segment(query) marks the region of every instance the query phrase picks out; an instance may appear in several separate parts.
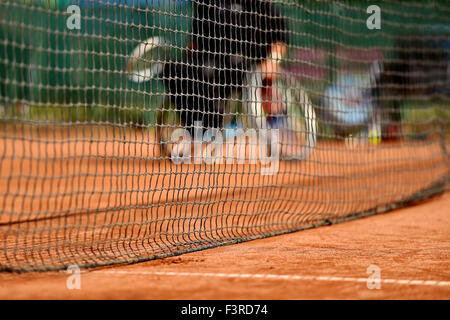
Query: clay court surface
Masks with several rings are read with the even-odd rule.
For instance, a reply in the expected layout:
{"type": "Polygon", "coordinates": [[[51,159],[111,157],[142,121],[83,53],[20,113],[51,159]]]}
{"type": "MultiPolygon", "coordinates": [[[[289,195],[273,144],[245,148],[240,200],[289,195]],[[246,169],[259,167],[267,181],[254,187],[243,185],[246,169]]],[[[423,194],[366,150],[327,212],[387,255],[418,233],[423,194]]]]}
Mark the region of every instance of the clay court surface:
{"type": "MultiPolygon", "coordinates": [[[[27,127],[6,128],[1,146],[0,185],[2,213],[0,217],[0,239],[5,245],[0,253],[0,264],[10,267],[40,268],[57,263],[68,265],[75,261],[92,265],[101,254],[101,263],[196,250],[203,246],[227,244],[239,239],[255,239],[261,236],[338,221],[361,214],[371,214],[389,209],[391,204],[407,199],[449,174],[449,164],[438,139],[416,142],[384,143],[378,146],[356,146],[349,148],[344,143],[320,141],[310,158],[301,162],[281,161],[278,175],[261,176],[259,165],[236,164],[208,165],[176,165],[160,158],[153,138],[149,132],[130,130],[115,131],[88,127],[47,130],[27,127]]],[[[24,274],[0,273],[0,298],[9,299],[19,298],[196,299],[331,299],[339,298],[434,299],[450,299],[450,193],[447,192],[409,207],[352,221],[136,264],[94,268],[83,272],[81,290],[67,290],[66,285],[67,274],[62,271],[24,274]],[[381,271],[381,290],[369,290],[366,285],[367,267],[377,265],[381,271]]]]}
{"type": "Polygon", "coordinates": [[[67,274],[60,272],[17,274],[1,273],[0,299],[28,298],[35,299],[203,299],[450,299],[450,221],[449,216],[450,192],[416,205],[387,213],[326,227],[322,227],[249,242],[186,254],[181,256],[131,265],[91,270],[81,274],[81,290],[67,290],[66,285],[67,274]],[[381,268],[381,289],[369,290],[366,285],[367,275],[366,270],[370,264],[381,268]]]}

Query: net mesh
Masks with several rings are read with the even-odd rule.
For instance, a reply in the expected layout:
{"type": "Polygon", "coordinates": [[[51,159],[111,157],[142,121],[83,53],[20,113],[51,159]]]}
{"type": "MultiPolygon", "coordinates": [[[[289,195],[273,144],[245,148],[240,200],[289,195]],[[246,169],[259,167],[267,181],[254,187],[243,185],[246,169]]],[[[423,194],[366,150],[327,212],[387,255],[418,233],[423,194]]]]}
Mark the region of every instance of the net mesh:
{"type": "Polygon", "coordinates": [[[450,6],[448,1],[378,1],[375,7],[364,1],[328,1],[122,0],[84,1],[54,0],[0,0],[0,269],[17,271],[56,270],[75,264],[84,267],[143,261],[329,224],[382,212],[448,190],[450,165],[450,6]],[[231,156],[223,150],[219,138],[233,143],[231,156]],[[183,139],[170,140],[175,132],[183,132],[183,139]],[[196,132],[202,140],[187,139],[196,132]],[[252,142],[258,147],[252,157],[252,142]],[[234,156],[241,150],[243,159],[234,156]],[[264,144],[270,152],[261,151],[264,144]]]}

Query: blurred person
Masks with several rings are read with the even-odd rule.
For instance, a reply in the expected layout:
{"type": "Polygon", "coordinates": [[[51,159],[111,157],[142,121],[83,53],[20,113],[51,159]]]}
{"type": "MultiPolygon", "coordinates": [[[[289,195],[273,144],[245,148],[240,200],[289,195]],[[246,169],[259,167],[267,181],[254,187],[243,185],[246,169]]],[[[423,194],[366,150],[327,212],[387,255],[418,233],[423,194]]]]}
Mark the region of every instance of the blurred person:
{"type": "Polygon", "coordinates": [[[195,121],[200,121],[204,129],[209,128],[219,128],[223,126],[224,107],[233,89],[238,89],[245,84],[246,73],[254,71],[262,73],[263,88],[261,94],[264,111],[268,114],[283,113],[281,101],[277,103],[277,93],[272,90],[271,85],[280,69],[280,60],[285,54],[287,50],[288,32],[286,21],[272,2],[263,0],[199,0],[194,2],[194,8],[192,34],[188,52],[183,61],[166,63],[163,70],[164,81],[169,91],[170,101],[180,113],[181,120],[187,129],[192,130],[195,121]]]}

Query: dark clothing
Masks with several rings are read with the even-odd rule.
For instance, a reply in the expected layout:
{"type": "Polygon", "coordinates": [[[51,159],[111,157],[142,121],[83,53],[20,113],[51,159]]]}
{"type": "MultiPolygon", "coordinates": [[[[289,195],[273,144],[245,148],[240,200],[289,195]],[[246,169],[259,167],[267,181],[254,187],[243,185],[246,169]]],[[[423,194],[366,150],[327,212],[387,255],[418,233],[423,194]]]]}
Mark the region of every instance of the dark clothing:
{"type": "Polygon", "coordinates": [[[169,91],[172,102],[180,112],[182,120],[187,127],[191,127],[195,121],[202,121],[204,127],[222,127],[223,107],[233,88],[240,88],[243,84],[245,73],[268,57],[272,44],[278,41],[287,42],[287,32],[286,23],[276,8],[270,1],[254,0],[196,0],[194,10],[192,32],[192,52],[186,55],[184,61],[167,63],[164,72],[164,78],[169,91]]]}

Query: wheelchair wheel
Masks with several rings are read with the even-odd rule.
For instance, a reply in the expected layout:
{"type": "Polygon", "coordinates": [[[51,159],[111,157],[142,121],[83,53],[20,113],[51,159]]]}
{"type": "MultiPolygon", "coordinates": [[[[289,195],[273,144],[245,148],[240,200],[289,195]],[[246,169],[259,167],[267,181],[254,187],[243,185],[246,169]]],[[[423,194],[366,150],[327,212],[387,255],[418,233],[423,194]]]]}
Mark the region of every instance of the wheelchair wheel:
{"type": "Polygon", "coordinates": [[[158,110],[157,117],[157,121],[156,130],[157,140],[160,147],[161,156],[164,158],[170,159],[173,146],[172,140],[172,136],[175,130],[180,129],[184,129],[179,113],[174,106],[169,103],[169,99],[166,100],[162,108],[158,110]]]}
{"type": "Polygon", "coordinates": [[[264,129],[278,129],[279,134],[280,154],[280,158],[284,160],[303,160],[308,156],[314,148],[316,143],[317,129],[317,124],[316,115],[311,101],[306,91],[301,87],[299,82],[295,77],[290,75],[286,72],[281,73],[271,85],[269,89],[261,77],[261,73],[254,72],[249,74],[247,81],[247,85],[243,91],[243,104],[242,119],[243,127],[247,128],[264,129]],[[269,113],[264,104],[275,102],[283,107],[276,113],[269,113]],[[268,89],[276,90],[277,94],[276,101],[267,101],[264,96],[264,91],[268,89]]]}

